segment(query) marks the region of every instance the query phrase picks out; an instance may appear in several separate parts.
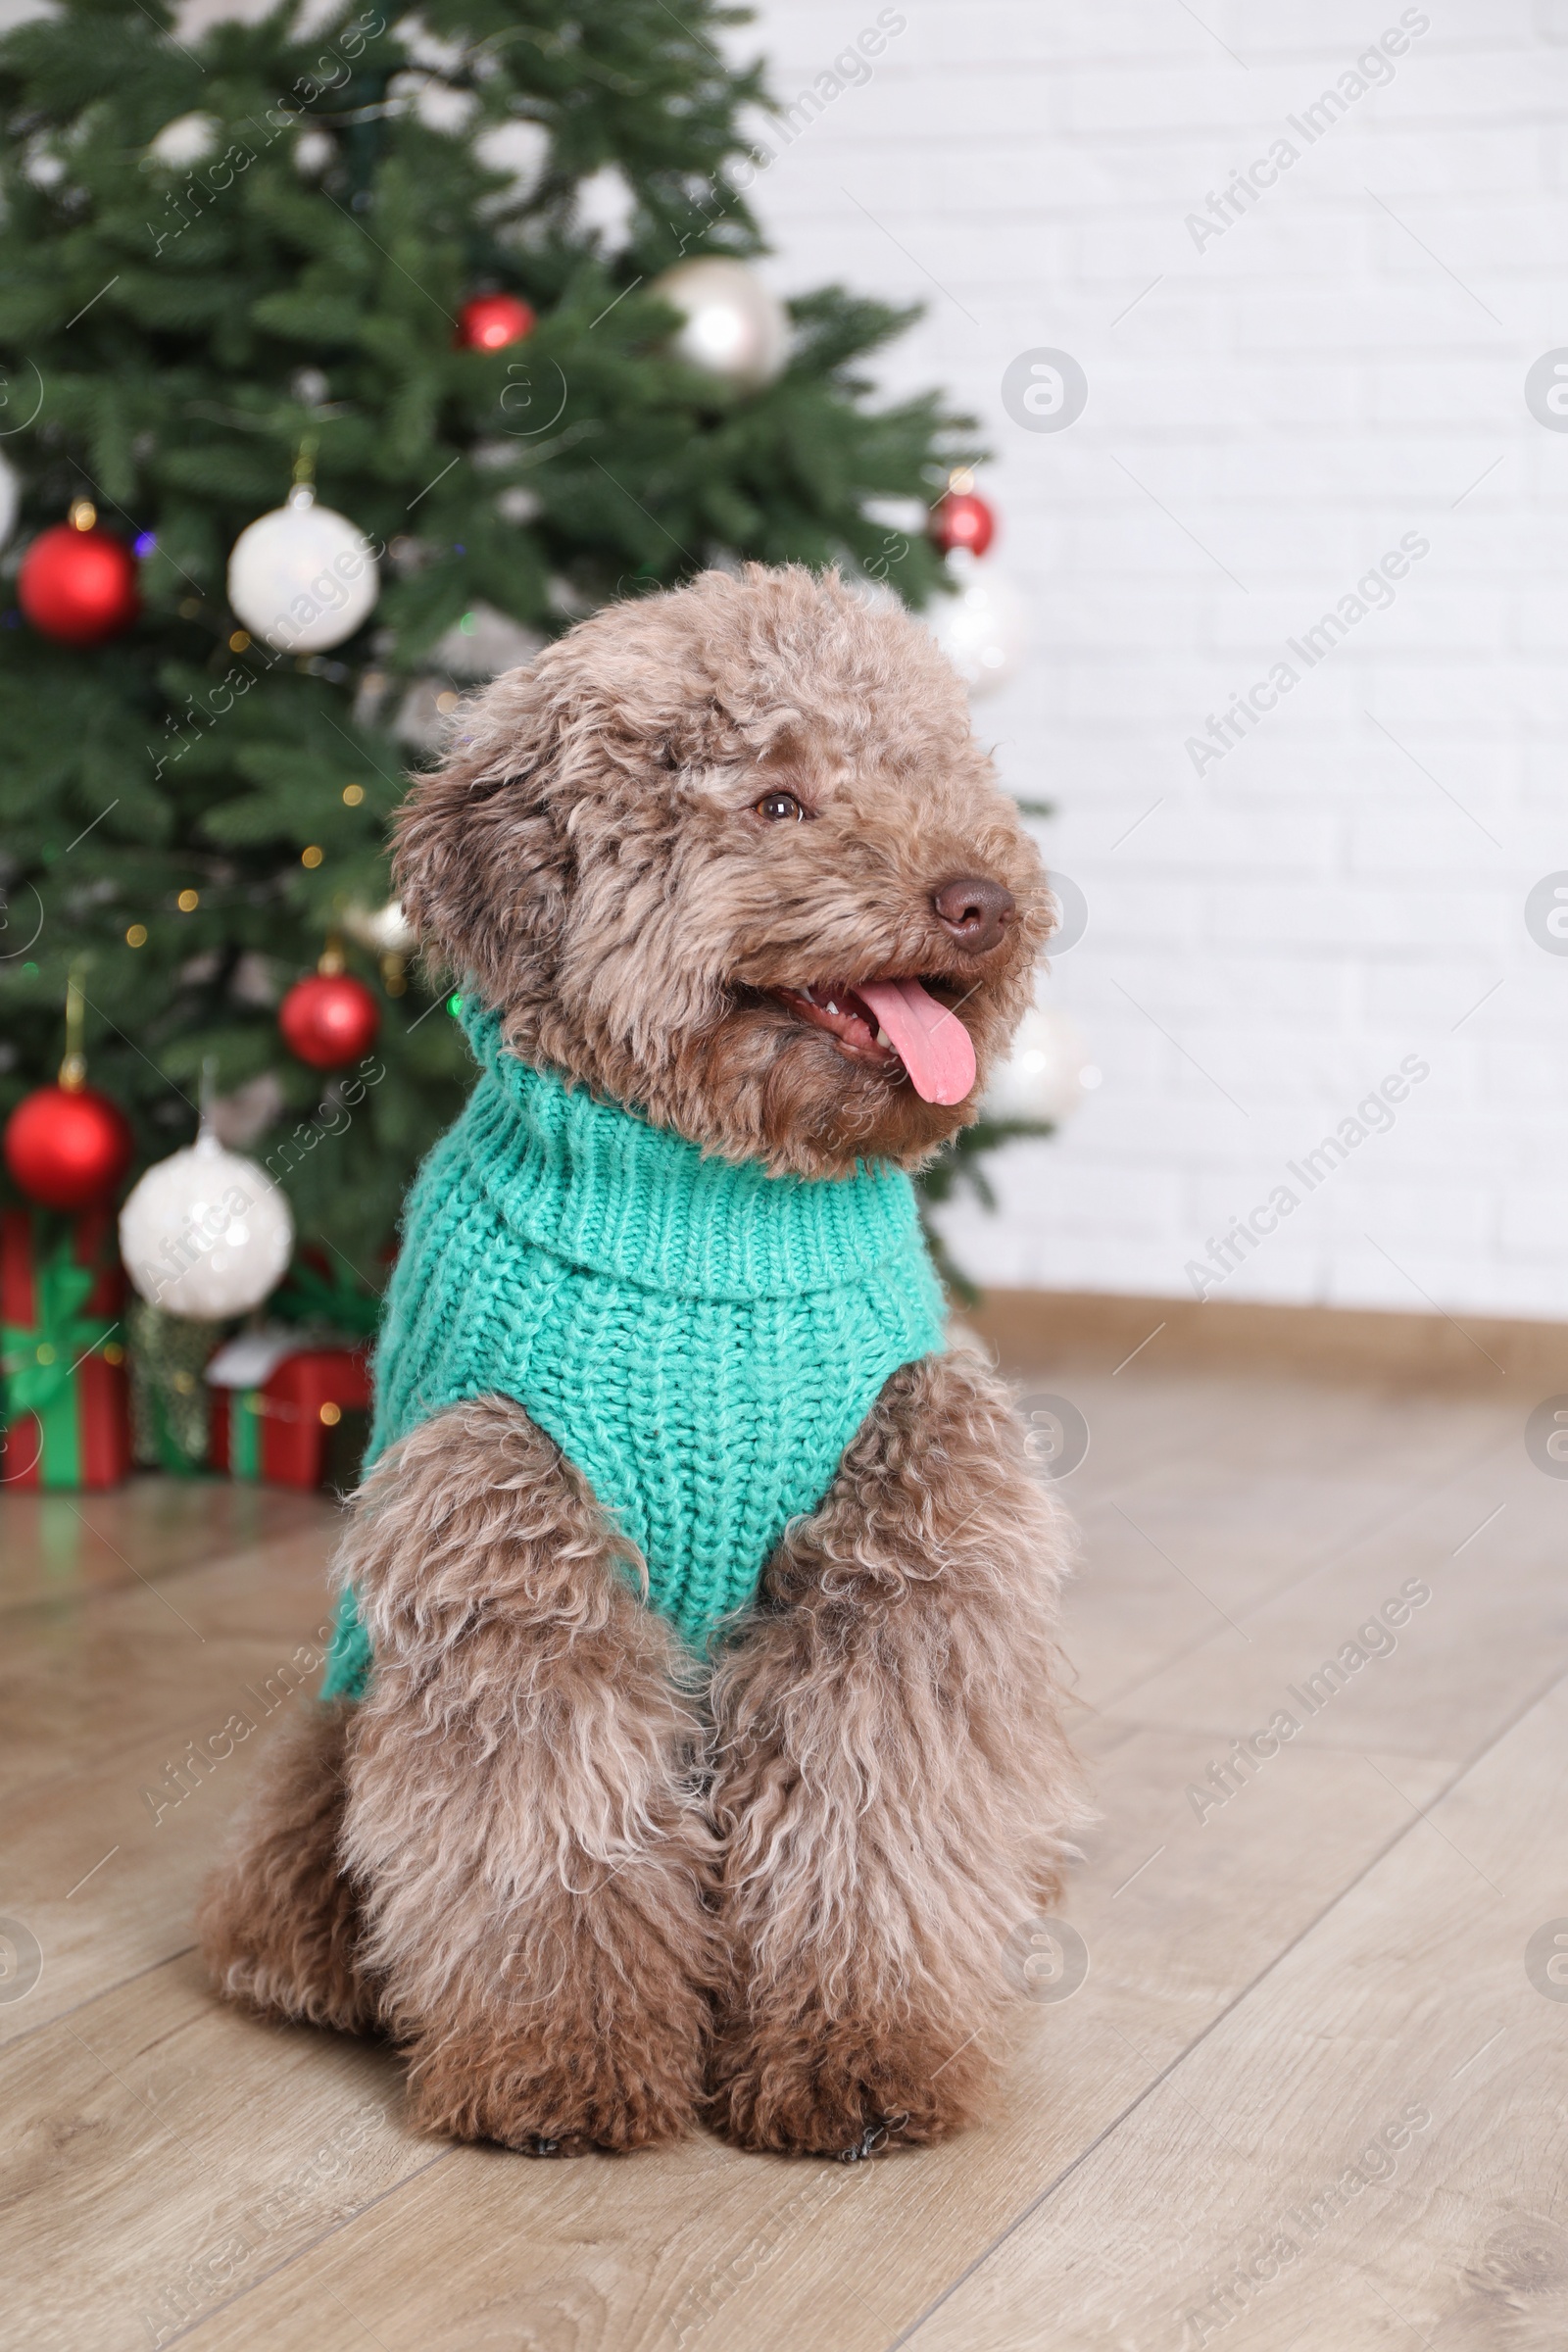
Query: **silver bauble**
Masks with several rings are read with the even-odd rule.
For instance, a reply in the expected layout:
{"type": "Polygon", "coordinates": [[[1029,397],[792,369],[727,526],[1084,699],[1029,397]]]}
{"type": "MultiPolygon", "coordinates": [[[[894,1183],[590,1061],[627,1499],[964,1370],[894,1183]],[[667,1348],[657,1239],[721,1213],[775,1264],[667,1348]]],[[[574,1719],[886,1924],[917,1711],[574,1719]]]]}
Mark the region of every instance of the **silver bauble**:
{"type": "Polygon", "coordinates": [[[400,900],[394,899],[375,910],[359,904],[351,904],[343,909],[342,928],[356,943],[377,954],[410,955],[418,943],[404,913],[400,900]]]}
{"type": "Polygon", "coordinates": [[[146,1170],[120,1211],[120,1247],[134,1289],[148,1303],[179,1316],[216,1320],[249,1311],[271,1292],[287,1268],[293,1248],[293,1220],[286,1199],[268,1172],[256,1162],[224,1149],[209,1131],[193,1145],[146,1170]]]}
{"type": "Polygon", "coordinates": [[[345,516],[318,505],[309,486],[296,485],[285,506],[262,515],[239,535],[228,559],[227,591],[231,608],[252,634],[279,652],[306,653],[323,651],[352,637],[374,607],[378,593],[377,562],[368,540],[345,516]]]}
{"type": "Polygon", "coordinates": [[[1067,1014],[1054,1006],[1035,1006],[1026,1011],[1016,1032],[1008,1059],[994,1070],[982,1103],[983,1115],[1000,1120],[1032,1120],[1059,1124],[1079,1107],[1086,1094],[1098,1089],[1102,1074],[1090,1059],[1084,1037],[1067,1014]]]}
{"type": "Polygon", "coordinates": [[[674,355],[744,391],[758,391],[779,375],[788,353],[789,319],[783,306],[746,263],[719,257],[706,257],[679,264],[655,280],[650,291],[684,313],[684,323],[671,340],[674,355]]]}
{"type": "Polygon", "coordinates": [[[958,582],[957,593],[935,596],[922,616],[966,687],[972,701],[1011,680],[1020,666],[1029,639],[1029,612],[1020,594],[989,564],[959,549],[947,558],[948,570],[958,582]]]}

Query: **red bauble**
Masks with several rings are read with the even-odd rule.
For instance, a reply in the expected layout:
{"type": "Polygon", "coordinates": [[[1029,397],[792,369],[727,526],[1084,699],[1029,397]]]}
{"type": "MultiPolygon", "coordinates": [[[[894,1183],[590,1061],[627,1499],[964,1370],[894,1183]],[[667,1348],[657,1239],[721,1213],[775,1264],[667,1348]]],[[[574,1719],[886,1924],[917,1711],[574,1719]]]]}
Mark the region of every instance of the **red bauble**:
{"type": "Polygon", "coordinates": [[[122,1110],[108,1097],[86,1087],[68,1089],[57,1085],[38,1090],[15,1107],[4,1130],[4,1154],[7,1167],[20,1189],[40,1205],[63,1211],[76,1211],[106,1199],[129,1167],[133,1147],[132,1133],[122,1110]]]}
{"type": "Polygon", "coordinates": [[[366,1054],[374,1040],[380,1026],[380,1009],[368,987],[349,974],[316,973],[298,982],[285,996],[278,1014],[280,1031],[293,1054],[313,1067],[324,1069],[338,1067],[366,1054]]]}
{"type": "Polygon", "coordinates": [[[45,530],[31,543],[22,563],[18,578],[18,599],[26,617],[45,634],[72,645],[91,646],[118,634],[130,625],[140,611],[136,560],[128,543],[98,527],[81,530],[68,523],[45,530]]]}
{"type": "Polygon", "coordinates": [[[512,294],[498,293],[472,298],[461,307],[455,340],[456,346],[493,353],[524,339],[534,327],[536,315],[529,305],[512,294]]]}
{"type": "Polygon", "coordinates": [[[962,548],[978,557],[987,552],[995,533],[995,516],[986,502],[972,492],[950,491],[930,510],[929,534],[932,541],[944,555],[962,548]]]}

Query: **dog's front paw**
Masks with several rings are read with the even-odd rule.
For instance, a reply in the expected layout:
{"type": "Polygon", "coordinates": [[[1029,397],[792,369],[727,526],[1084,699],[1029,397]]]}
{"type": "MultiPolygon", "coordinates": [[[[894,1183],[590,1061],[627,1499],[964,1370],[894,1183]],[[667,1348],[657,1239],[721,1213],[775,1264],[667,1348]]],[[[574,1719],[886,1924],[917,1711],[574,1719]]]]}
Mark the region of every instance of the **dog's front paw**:
{"type": "Polygon", "coordinates": [[[903,2021],[772,2022],[733,2018],[721,2029],[710,2070],[709,2111],[715,2131],[742,2147],[863,2160],[890,2143],[929,2144],[955,2134],[978,2121],[993,2069],[982,2042],[903,2021]]]}
{"type": "Polygon", "coordinates": [[[706,2013],[692,2006],[688,2013],[637,2018],[549,2011],[523,2026],[500,2016],[420,2034],[412,2051],[408,2094],[416,2127],[457,2140],[495,2140],[535,2157],[580,2157],[595,2146],[618,2151],[681,2137],[694,2127],[703,2075],[706,2013]]]}

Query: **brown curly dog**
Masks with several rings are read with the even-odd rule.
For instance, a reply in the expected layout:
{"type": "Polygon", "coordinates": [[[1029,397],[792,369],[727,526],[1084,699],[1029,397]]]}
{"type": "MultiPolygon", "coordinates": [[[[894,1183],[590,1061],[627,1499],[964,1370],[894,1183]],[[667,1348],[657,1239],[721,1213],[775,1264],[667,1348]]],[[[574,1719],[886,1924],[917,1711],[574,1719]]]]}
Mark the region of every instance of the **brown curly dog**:
{"type": "MultiPolygon", "coordinates": [[[[854,2155],[892,2137],[932,2142],[976,2119],[1002,2052],[1012,1931],[1050,1898],[1080,1807],[1054,1627],[1066,1535],[1050,1491],[1031,1470],[1007,1395],[974,1354],[928,1345],[887,1376],[818,1486],[747,1573],[750,1602],[695,1646],[647,1598],[646,1565],[601,1488],[510,1394],[470,1394],[430,1412],[384,1449],[354,1505],[337,1566],[374,1644],[365,1695],[313,1706],[282,1738],[202,1907],[202,1945],[219,1989],[256,2013],[394,2034],[409,2052],[415,2116],[428,2130],[544,2153],[649,2145],[706,2120],[746,2147],[854,2155]]],[[[512,1080],[638,1129],[770,1201],[842,1196],[918,1165],[966,1121],[1026,1003],[1054,910],[1036,851],[971,733],[961,685],[919,624],[799,568],[752,568],[603,611],[477,698],[443,767],[416,780],[399,822],[396,879],[422,945],[498,1023],[512,1080]]]]}

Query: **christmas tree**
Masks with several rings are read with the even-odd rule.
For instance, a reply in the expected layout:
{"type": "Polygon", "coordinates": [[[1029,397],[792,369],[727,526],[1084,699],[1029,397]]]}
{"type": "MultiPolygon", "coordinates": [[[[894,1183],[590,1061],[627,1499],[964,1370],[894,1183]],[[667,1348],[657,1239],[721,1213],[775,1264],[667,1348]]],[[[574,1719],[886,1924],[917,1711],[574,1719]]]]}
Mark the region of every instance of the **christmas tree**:
{"type": "Polygon", "coordinates": [[[56,1073],[73,975],[91,1080],[130,1114],[138,1168],[192,1140],[204,1071],[222,1131],[281,1176],[304,1242],[377,1286],[408,1178],[466,1092],[469,1064],[455,1022],[403,954],[384,856],[388,818],[466,684],[511,663],[598,603],[745,557],[883,571],[916,604],[935,585],[940,558],[912,533],[891,566],[884,501],[934,498],[963,437],[935,396],[876,406],[862,365],[911,315],[833,288],[798,300],[770,360],[768,298],[749,271],[729,288],[754,349],[705,348],[665,272],[696,258],[743,266],[761,244],[748,205],[744,110],[764,99],[759,72],[726,64],[719,44],[741,11],[654,0],[430,0],[418,18],[345,10],[307,38],[298,4],[180,38],[165,0],[66,0],[0,39],[5,252],[0,264],[0,446],[19,504],[0,622],[1,1114],[56,1073]],[[289,1051],[278,1000],[322,958],[380,1032],[348,1087],[289,1051]],[[299,603],[279,564],[318,525],[348,555],[299,603]],[[230,573],[234,543],[263,514],[267,527],[230,573]]]}

